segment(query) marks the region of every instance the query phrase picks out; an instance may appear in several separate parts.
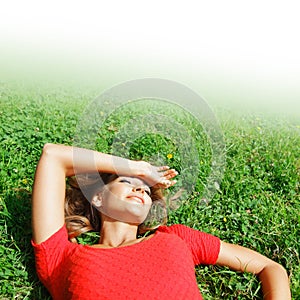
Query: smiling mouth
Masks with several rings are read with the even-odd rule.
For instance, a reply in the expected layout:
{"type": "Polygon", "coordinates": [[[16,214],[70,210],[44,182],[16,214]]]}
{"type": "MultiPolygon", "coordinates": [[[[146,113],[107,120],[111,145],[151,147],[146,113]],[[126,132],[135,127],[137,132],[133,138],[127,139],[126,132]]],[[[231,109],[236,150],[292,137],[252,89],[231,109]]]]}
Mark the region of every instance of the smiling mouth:
{"type": "Polygon", "coordinates": [[[129,200],[134,201],[138,203],[144,204],[144,200],[140,197],[136,196],[130,196],[126,198],[131,199],[129,200]]]}

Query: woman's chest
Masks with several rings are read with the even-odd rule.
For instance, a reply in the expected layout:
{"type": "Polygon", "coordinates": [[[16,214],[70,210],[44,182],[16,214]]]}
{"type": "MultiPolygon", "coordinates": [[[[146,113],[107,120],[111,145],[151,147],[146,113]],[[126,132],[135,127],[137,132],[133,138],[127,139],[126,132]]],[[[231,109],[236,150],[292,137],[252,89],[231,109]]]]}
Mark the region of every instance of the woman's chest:
{"type": "Polygon", "coordinates": [[[167,237],[163,239],[155,238],[144,243],[137,244],[133,246],[111,249],[97,249],[89,247],[83,247],[70,256],[64,265],[68,270],[68,274],[66,280],[66,285],[70,291],[76,295],[82,297],[81,292],[84,291],[85,295],[104,298],[114,296],[114,299],[123,298],[120,296],[130,295],[132,299],[138,298],[142,290],[143,296],[147,295],[153,299],[160,296],[162,292],[176,295],[195,285],[195,281],[194,266],[191,254],[189,250],[181,239],[177,238],[171,238],[167,237]],[[170,284],[176,279],[176,285],[170,284]]]}

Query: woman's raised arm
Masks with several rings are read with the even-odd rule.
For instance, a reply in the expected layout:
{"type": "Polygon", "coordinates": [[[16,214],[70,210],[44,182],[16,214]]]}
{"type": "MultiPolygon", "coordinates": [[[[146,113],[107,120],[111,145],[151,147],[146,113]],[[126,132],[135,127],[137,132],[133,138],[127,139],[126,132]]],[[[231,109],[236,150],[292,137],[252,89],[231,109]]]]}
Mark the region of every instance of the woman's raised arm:
{"type": "Polygon", "coordinates": [[[32,213],[33,239],[35,243],[39,243],[43,242],[63,226],[64,222],[64,204],[66,184],[65,178],[79,173],[99,172],[114,173],[140,178],[152,185],[156,184],[162,187],[167,187],[173,185],[174,181],[169,180],[178,174],[175,170],[169,170],[167,166],[159,167],[155,167],[148,163],[143,161],[134,161],[90,150],[68,146],[52,144],[46,144],[43,149],[41,157],[37,166],[33,188],[32,213]]]}
{"type": "Polygon", "coordinates": [[[262,285],[264,299],[275,300],[287,300],[291,299],[291,295],[290,290],[288,277],[286,271],[282,266],[268,258],[254,251],[237,245],[221,242],[221,247],[219,256],[217,261],[217,265],[226,266],[233,270],[244,272],[249,272],[258,275],[262,285]]]}

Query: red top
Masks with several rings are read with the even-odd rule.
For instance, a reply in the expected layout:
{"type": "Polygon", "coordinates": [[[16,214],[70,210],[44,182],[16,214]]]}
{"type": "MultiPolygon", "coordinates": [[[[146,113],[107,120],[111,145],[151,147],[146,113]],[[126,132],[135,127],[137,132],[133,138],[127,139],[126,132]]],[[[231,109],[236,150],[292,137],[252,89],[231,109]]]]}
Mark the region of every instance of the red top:
{"type": "Polygon", "coordinates": [[[200,264],[215,264],[220,250],[220,240],[216,237],[190,228],[183,225],[173,225],[169,227],[163,225],[155,232],[153,237],[139,243],[117,248],[97,248],[86,245],[74,244],[68,241],[66,227],[64,226],[47,240],[38,245],[32,242],[35,251],[36,265],[38,276],[49,291],[54,300],[60,299],[64,300],[71,299],[157,299],[202,299],[197,285],[194,266],[200,264]]]}

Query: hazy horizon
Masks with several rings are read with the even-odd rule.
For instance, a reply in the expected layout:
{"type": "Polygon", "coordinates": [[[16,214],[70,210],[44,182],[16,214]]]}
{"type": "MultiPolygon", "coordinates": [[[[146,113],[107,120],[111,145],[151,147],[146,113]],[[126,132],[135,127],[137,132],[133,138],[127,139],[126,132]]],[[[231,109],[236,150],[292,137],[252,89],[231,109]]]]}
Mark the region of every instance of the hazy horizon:
{"type": "Polygon", "coordinates": [[[290,1],[270,3],[255,1],[246,4],[235,1],[214,1],[206,2],[202,1],[181,3],[168,1],[160,2],[142,3],[138,1],[100,3],[96,0],[86,3],[67,1],[46,1],[42,3],[31,0],[24,2],[12,1],[3,5],[0,17],[0,43],[1,81],[20,80],[42,82],[74,82],[74,84],[90,85],[101,91],[124,81],[140,78],[152,77],[173,80],[188,86],[200,95],[211,105],[221,105],[225,107],[300,116],[300,46],[296,38],[300,23],[295,6],[290,1]]]}

